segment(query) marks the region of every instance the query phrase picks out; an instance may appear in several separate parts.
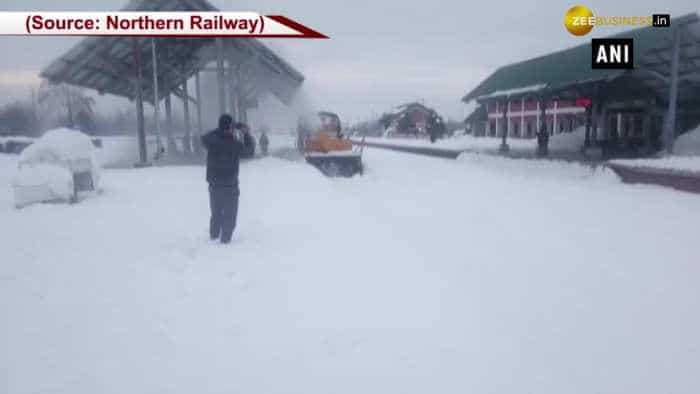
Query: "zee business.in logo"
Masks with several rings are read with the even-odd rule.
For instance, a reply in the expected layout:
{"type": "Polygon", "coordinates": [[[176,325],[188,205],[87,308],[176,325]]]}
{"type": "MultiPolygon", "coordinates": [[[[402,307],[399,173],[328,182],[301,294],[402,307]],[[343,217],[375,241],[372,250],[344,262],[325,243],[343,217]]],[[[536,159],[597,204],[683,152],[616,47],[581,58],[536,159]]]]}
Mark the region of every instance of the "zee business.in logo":
{"type": "Polygon", "coordinates": [[[610,39],[591,39],[591,54],[592,58],[591,65],[593,69],[634,69],[634,47],[632,38],[612,38],[610,39]]]}
{"type": "Polygon", "coordinates": [[[582,5],[575,5],[567,10],[564,16],[564,23],[565,27],[572,35],[581,36],[588,34],[595,26],[617,26],[640,27],[648,26],[661,27],[669,27],[671,21],[670,14],[635,15],[629,16],[617,16],[594,15],[590,9],[582,5]]]}

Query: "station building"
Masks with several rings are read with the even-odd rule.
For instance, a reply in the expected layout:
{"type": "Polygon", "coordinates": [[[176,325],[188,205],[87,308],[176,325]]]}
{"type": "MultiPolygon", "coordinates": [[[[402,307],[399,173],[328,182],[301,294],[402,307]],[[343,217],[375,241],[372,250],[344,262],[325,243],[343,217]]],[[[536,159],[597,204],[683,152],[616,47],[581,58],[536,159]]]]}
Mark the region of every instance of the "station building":
{"type": "Polygon", "coordinates": [[[605,157],[629,156],[633,157],[651,155],[662,149],[671,151],[675,137],[697,126],[700,121],[700,23],[697,14],[693,13],[672,19],[670,28],[647,27],[626,31],[610,38],[632,38],[634,45],[634,69],[592,69],[591,40],[581,45],[501,67],[462,98],[465,103],[477,102],[476,110],[466,119],[468,129],[476,136],[501,137],[507,151],[507,138],[538,138],[538,150],[546,154],[548,136],[585,129],[585,140],[581,148],[584,152],[589,149],[601,149],[605,157]]]}

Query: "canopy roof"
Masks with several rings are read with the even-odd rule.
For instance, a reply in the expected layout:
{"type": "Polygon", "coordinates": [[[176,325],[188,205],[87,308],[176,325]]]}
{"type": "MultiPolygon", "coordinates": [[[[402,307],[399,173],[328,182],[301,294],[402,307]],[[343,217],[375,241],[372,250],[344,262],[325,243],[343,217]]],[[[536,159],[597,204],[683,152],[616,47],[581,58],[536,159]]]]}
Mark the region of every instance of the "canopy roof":
{"type": "MultiPolygon", "coordinates": [[[[170,93],[185,98],[181,87],[183,83],[208,63],[214,61],[217,55],[215,38],[159,38],[112,36],[94,36],[83,39],[66,53],[55,60],[41,72],[41,76],[54,83],[66,83],[93,89],[101,93],[108,93],[131,99],[135,98],[136,59],[139,58],[143,80],[144,99],[152,102],[154,97],[152,43],[156,44],[159,99],[170,93]]],[[[248,82],[255,86],[247,88],[255,93],[266,91],[273,94],[284,103],[289,103],[295,91],[304,80],[304,76],[258,40],[251,38],[222,38],[224,56],[240,66],[248,82]]],[[[206,0],[131,0],[123,10],[130,11],[219,11],[206,0]]]]}
{"type": "Polygon", "coordinates": [[[462,101],[489,99],[527,95],[545,89],[551,92],[567,89],[573,86],[611,80],[621,77],[630,77],[654,91],[660,97],[667,97],[674,31],[680,28],[681,42],[679,77],[683,80],[679,85],[679,102],[698,96],[697,86],[700,82],[700,25],[697,14],[693,13],[672,19],[670,28],[646,27],[632,30],[611,36],[609,38],[632,38],[634,42],[634,70],[604,70],[591,68],[591,42],[557,52],[502,67],[498,69],[475,88],[464,96],[462,101]]]}

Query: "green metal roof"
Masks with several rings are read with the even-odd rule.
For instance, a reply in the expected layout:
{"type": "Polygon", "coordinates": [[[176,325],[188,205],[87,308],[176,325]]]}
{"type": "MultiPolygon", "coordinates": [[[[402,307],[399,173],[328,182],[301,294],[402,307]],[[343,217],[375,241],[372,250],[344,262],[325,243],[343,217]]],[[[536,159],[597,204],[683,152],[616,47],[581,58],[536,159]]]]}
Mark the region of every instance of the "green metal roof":
{"type": "MultiPolygon", "coordinates": [[[[500,92],[544,84],[548,90],[554,90],[580,83],[613,78],[628,70],[600,70],[591,68],[591,42],[588,38],[586,43],[581,45],[524,61],[501,67],[461,99],[465,102],[484,96],[500,92]]],[[[634,42],[634,54],[635,68],[640,62],[641,56],[650,49],[668,45],[668,41],[672,40],[672,33],[674,29],[681,25],[698,20],[697,14],[693,13],[671,19],[671,27],[644,27],[623,32],[606,38],[632,38],[634,42]]]]}

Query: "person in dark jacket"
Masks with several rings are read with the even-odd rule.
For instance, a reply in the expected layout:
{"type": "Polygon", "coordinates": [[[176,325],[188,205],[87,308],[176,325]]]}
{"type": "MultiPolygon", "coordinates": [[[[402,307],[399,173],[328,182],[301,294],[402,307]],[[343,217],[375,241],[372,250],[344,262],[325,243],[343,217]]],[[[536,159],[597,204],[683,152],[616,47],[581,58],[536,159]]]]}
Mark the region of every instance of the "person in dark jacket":
{"type": "Polygon", "coordinates": [[[240,157],[250,150],[250,139],[248,127],[245,123],[233,123],[232,117],[226,113],[219,118],[219,124],[218,128],[208,132],[201,137],[202,146],[207,150],[207,158],[206,179],[209,185],[210,206],[211,210],[210,229],[210,236],[212,240],[219,239],[223,243],[229,243],[236,225],[238,206],[239,191],[238,178],[240,157]]]}

